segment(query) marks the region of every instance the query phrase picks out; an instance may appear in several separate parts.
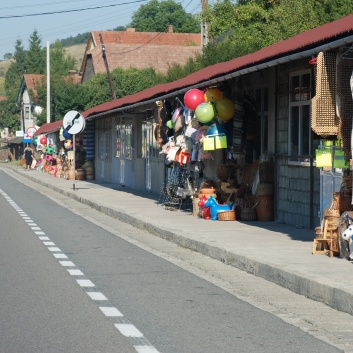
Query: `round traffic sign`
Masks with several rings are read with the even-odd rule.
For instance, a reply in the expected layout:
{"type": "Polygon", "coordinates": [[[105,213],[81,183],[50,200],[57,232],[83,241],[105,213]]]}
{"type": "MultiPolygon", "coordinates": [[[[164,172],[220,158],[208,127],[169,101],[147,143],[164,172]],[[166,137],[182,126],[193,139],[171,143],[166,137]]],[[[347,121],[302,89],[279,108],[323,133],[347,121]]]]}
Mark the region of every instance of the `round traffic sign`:
{"type": "Polygon", "coordinates": [[[27,127],[26,134],[27,135],[30,137],[33,137],[35,133],[37,130],[35,127],[29,127],[28,129],[27,127]]]}
{"type": "Polygon", "coordinates": [[[69,112],[65,114],[63,121],[63,126],[65,130],[69,133],[73,135],[77,134],[83,131],[85,127],[85,120],[84,118],[79,112],[75,111],[69,111],[69,112]]]}

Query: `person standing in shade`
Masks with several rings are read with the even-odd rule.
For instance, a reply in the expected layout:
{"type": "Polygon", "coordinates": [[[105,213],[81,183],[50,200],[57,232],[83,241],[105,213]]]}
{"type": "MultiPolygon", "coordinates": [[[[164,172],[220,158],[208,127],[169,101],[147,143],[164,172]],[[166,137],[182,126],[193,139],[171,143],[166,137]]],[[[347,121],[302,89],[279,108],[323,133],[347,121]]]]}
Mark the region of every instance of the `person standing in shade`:
{"type": "Polygon", "coordinates": [[[30,170],[32,164],[33,158],[33,152],[30,145],[28,145],[25,150],[24,155],[25,155],[26,167],[27,170],[30,170]]]}

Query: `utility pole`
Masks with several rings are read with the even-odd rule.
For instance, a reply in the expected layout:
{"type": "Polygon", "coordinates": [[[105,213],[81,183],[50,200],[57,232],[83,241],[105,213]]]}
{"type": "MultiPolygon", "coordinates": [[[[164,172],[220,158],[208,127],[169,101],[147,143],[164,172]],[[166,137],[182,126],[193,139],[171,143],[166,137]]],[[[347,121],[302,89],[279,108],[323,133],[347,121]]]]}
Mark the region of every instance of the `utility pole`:
{"type": "MultiPolygon", "coordinates": [[[[201,26],[201,45],[203,48],[206,47],[209,42],[208,35],[208,27],[206,22],[204,21],[202,21],[201,26]]],[[[202,10],[202,12],[206,10],[208,6],[208,4],[207,0],[201,0],[202,10]]]]}
{"type": "Polygon", "coordinates": [[[51,118],[50,103],[50,48],[49,41],[47,41],[47,123],[50,123],[51,118]]]}
{"type": "Polygon", "coordinates": [[[112,80],[110,72],[106,55],[105,46],[103,42],[102,35],[101,33],[100,35],[99,35],[102,48],[102,55],[105,65],[107,73],[109,83],[112,96],[113,100],[115,100],[116,99],[116,95],[114,89],[112,80]]]}

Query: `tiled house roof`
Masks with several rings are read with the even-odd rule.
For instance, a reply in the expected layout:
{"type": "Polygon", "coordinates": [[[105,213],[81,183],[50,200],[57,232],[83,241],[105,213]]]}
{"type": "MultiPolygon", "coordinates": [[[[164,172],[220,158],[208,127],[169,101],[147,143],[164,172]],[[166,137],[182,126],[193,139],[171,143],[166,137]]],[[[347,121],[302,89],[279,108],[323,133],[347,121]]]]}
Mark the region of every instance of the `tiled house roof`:
{"type": "Polygon", "coordinates": [[[100,36],[101,34],[104,45],[109,68],[112,72],[113,68],[120,67],[126,69],[130,67],[142,68],[153,67],[157,72],[166,73],[170,64],[174,63],[185,64],[189,58],[201,53],[201,34],[189,33],[174,33],[171,31],[167,33],[153,32],[135,32],[134,29],[129,28],[124,32],[117,31],[113,32],[91,32],[87,45],[80,71],[84,83],[96,74],[106,72],[105,64],[102,55],[102,50],[100,36]]]}
{"type": "Polygon", "coordinates": [[[28,90],[33,91],[33,94],[36,95],[37,93],[37,87],[42,84],[42,83],[45,78],[45,76],[40,74],[24,74],[24,79],[26,86],[28,90]]]}

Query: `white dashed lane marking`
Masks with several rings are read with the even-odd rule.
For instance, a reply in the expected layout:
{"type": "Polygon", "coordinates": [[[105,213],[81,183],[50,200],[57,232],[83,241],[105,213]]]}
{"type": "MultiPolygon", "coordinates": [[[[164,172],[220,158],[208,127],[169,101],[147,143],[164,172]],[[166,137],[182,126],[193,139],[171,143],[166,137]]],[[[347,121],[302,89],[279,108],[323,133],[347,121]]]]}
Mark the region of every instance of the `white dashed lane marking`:
{"type": "Polygon", "coordinates": [[[0,188],[0,192],[9,203],[18,213],[22,218],[30,227],[33,232],[42,242],[63,267],[71,267],[67,270],[71,276],[76,277],[76,281],[81,288],[86,291],[87,295],[95,302],[104,303],[104,306],[99,306],[99,308],[106,317],[113,321],[114,325],[120,333],[129,339],[138,353],[159,353],[159,351],[153,346],[150,343],[136,327],[125,319],[123,314],[115,307],[111,306],[106,296],[102,293],[98,291],[93,282],[86,278],[82,279],[85,276],[75,265],[50,239],[32,219],[2,190],[0,188]]]}

